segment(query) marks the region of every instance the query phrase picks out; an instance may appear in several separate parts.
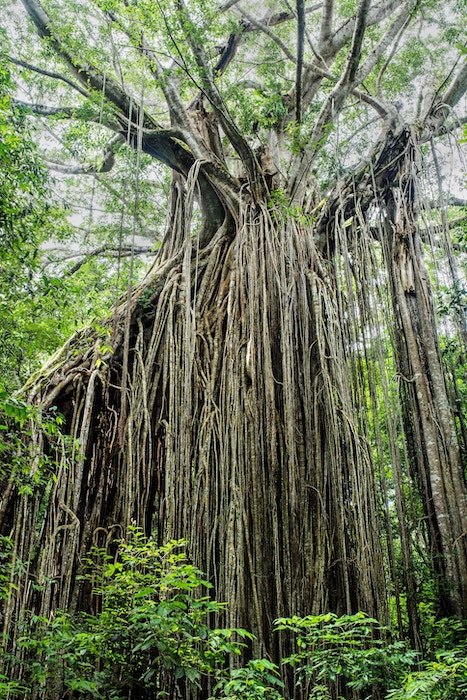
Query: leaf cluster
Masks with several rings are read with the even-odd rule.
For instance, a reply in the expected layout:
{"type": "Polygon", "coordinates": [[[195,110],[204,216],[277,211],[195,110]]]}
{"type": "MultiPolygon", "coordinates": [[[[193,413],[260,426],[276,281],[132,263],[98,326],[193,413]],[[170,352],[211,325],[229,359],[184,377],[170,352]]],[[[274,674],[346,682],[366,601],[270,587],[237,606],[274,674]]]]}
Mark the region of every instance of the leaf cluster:
{"type": "Polygon", "coordinates": [[[460,700],[467,697],[467,656],[459,654],[457,650],[439,653],[436,660],[424,664],[423,670],[409,674],[405,679],[402,686],[389,692],[386,700],[425,700],[429,698],[433,700],[460,700]]]}
{"type": "Polygon", "coordinates": [[[232,669],[228,680],[223,679],[214,687],[214,695],[208,700],[240,700],[245,697],[251,700],[259,700],[266,698],[269,700],[284,700],[279,688],[284,688],[284,684],[279,676],[279,670],[276,664],[267,659],[255,659],[247,662],[246,666],[241,668],[232,669]]]}
{"type": "MultiPolygon", "coordinates": [[[[74,273],[73,266],[80,257],[74,258],[69,253],[79,249],[71,216],[77,212],[66,208],[68,200],[83,201],[83,191],[76,192],[62,181],[56,184],[48,174],[30,128],[28,114],[16,107],[12,98],[14,86],[6,60],[0,58],[0,166],[2,173],[0,186],[0,390],[9,393],[19,388],[27,379],[65,339],[95,316],[104,316],[122,291],[127,288],[130,265],[133,279],[137,276],[140,265],[138,260],[109,266],[108,260],[92,255],[74,273]],[[70,265],[59,256],[72,259],[70,265]]],[[[116,184],[107,181],[108,197],[102,201],[113,211],[101,213],[97,222],[87,210],[79,209],[79,220],[84,223],[88,240],[85,250],[110,246],[116,258],[121,238],[131,236],[131,217],[133,213],[142,228],[150,217],[152,228],[156,225],[154,198],[149,196],[150,185],[142,186],[137,209],[126,191],[135,178],[133,171],[127,173],[115,172],[116,184]],[[115,210],[122,207],[122,179],[125,202],[125,226],[115,221],[115,210]]],[[[90,133],[77,121],[62,133],[63,141],[88,157],[102,141],[102,131],[90,133]]]]}
{"type": "Polygon", "coordinates": [[[226,655],[238,655],[252,635],[244,630],[211,628],[210,620],[226,606],[202,594],[210,585],[198,570],[187,561],[182,541],[172,541],[162,547],[144,537],[138,528],[131,528],[129,542],[119,542],[118,551],[113,557],[103,550],[95,549],[87,559],[88,571],[82,579],[91,584],[100,609],[97,614],[83,613],[76,618],[63,610],[50,619],[35,617],[31,620],[34,633],[20,639],[30,658],[29,672],[31,686],[53,686],[60,692],[78,692],[82,698],[126,698],[129,692],[142,697],[164,697],[166,687],[183,694],[187,687],[200,684],[207,674],[222,674],[226,655]]]}
{"type": "Polygon", "coordinates": [[[315,616],[283,618],[276,620],[275,630],[292,632],[296,639],[297,651],[282,661],[295,669],[297,683],[316,688],[334,688],[334,692],[338,692],[342,685],[360,691],[382,690],[392,686],[416,660],[417,654],[411,650],[407,650],[404,643],[399,641],[388,641],[389,630],[376,620],[361,612],[352,615],[337,616],[334,612],[315,616]]]}
{"type": "Polygon", "coordinates": [[[5,392],[0,392],[0,478],[13,483],[19,494],[32,494],[38,485],[46,485],[55,478],[55,469],[56,465],[52,457],[44,452],[40,454],[32,446],[40,434],[50,445],[60,438],[64,446],[69,439],[60,433],[65,417],[53,408],[43,415],[36,407],[29,405],[5,392]],[[34,433],[36,439],[31,439],[34,433]]]}

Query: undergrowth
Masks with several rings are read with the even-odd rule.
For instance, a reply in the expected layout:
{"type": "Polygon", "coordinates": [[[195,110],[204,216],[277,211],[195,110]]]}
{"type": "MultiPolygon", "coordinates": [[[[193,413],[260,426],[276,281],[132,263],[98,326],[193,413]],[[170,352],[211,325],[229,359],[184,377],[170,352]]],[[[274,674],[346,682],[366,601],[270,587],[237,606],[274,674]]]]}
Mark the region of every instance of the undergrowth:
{"type": "MultiPolygon", "coordinates": [[[[314,616],[282,618],[275,621],[274,630],[292,638],[296,650],[278,665],[267,659],[251,659],[240,665],[243,652],[248,656],[248,645],[254,636],[246,630],[215,627],[216,616],[225,610],[225,604],[212,600],[208,593],[210,584],[186,558],[184,541],[172,541],[161,547],[143,535],[139,528],[131,527],[127,539],[117,542],[113,552],[94,547],[84,564],[83,582],[91,586],[95,612],[74,614],[58,610],[49,619],[30,612],[22,625],[19,646],[21,653],[21,681],[0,674],[0,698],[65,698],[123,700],[130,698],[189,698],[191,691],[201,690],[201,695],[212,700],[281,700],[289,696],[283,678],[292,678],[297,697],[313,700],[331,700],[342,697],[383,698],[390,700],[456,700],[467,697],[467,653],[460,622],[452,623],[456,633],[449,641],[461,640],[454,648],[433,651],[434,658],[424,661],[401,640],[393,639],[390,629],[363,613],[339,616],[332,613],[314,616]]],[[[3,664],[11,669],[18,665],[13,655],[5,651],[3,664]]]]}

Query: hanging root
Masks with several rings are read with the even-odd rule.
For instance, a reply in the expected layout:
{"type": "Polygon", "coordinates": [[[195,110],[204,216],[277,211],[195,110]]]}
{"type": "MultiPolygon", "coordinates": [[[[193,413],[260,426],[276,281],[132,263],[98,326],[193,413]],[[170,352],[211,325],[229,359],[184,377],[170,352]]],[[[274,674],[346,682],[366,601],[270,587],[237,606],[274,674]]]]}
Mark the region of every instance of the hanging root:
{"type": "Polygon", "coordinates": [[[34,494],[11,497],[7,519],[18,540],[17,558],[29,562],[28,577],[17,579],[20,592],[8,610],[8,619],[20,619],[26,608],[36,608],[47,617],[55,607],[73,609],[90,606],[89,593],[77,576],[95,535],[117,525],[124,529],[133,521],[160,540],[187,538],[191,559],[209,575],[217,599],[229,601],[227,618],[218,623],[249,628],[257,637],[255,653],[284,654],[281,638],[270,635],[274,617],[327,611],[350,612],[363,609],[384,619],[386,615],[382,555],[380,550],[372,470],[368,451],[355,430],[353,399],[348,388],[344,338],[337,305],[335,270],[320,257],[308,232],[297,221],[260,205],[247,205],[234,231],[221,230],[206,249],[198,252],[187,235],[180,253],[160,264],[134,292],[129,305],[119,307],[112,352],[100,349],[109,342],[90,330],[75,337],[27,387],[31,399],[45,406],[55,405],[65,415],[72,440],[48,446],[57,476],[34,494]],[[123,361],[127,377],[122,391],[123,361]],[[125,314],[131,314],[125,336],[125,314]],[[122,402],[127,407],[122,423],[122,402]]]}
{"type": "MultiPolygon", "coordinates": [[[[215,597],[230,604],[219,624],[250,629],[257,636],[252,653],[282,658],[289,650],[285,639],[270,632],[275,617],[331,611],[344,614],[363,610],[385,622],[388,616],[388,594],[394,595],[401,633],[404,613],[400,585],[406,589],[414,644],[419,646],[416,582],[411,566],[412,545],[409,524],[418,517],[406,497],[410,458],[397,447],[407,426],[402,420],[400,387],[392,377],[407,373],[416,359],[407,334],[404,348],[395,329],[404,322],[397,316],[408,298],[413,308],[415,294],[403,287],[389,314],[393,283],[402,258],[385,249],[395,231],[390,214],[371,220],[366,191],[354,201],[350,220],[346,197],[334,208],[332,251],[327,259],[317,247],[314,228],[289,213],[260,204],[246,204],[235,222],[231,216],[202,251],[189,230],[190,198],[172,202],[172,237],[180,246],[170,249],[108,322],[104,332],[84,331],[74,337],[26,387],[30,401],[46,408],[54,406],[66,416],[66,435],[54,439],[31,430],[34,454],[46,454],[54,479],[44,477],[32,495],[6,489],[3,500],[3,529],[14,541],[15,566],[11,570],[12,595],[6,605],[5,629],[12,629],[30,608],[48,617],[55,608],[90,608],[90,595],[78,575],[97,534],[124,532],[132,521],[160,541],[186,538],[191,558],[213,583],[215,597]],[[389,504],[395,504],[405,579],[399,581],[389,504]],[[387,461],[391,464],[392,484],[387,483],[387,461]]],[[[413,466],[421,487],[433,494],[433,462],[413,466]]],[[[409,261],[416,285],[421,257],[409,261]]],[[[419,438],[430,428],[420,421],[419,438]]],[[[9,644],[15,652],[14,630],[9,644]]]]}

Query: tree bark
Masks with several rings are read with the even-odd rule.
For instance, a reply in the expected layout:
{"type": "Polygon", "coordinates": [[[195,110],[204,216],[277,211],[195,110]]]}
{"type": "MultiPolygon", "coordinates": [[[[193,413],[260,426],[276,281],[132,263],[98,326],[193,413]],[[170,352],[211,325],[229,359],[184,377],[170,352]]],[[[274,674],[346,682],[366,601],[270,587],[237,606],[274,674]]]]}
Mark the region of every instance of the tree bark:
{"type": "Polygon", "coordinates": [[[438,342],[429,276],[423,260],[423,248],[417,217],[418,197],[416,172],[418,155],[417,143],[410,138],[405,157],[400,163],[398,185],[388,197],[386,236],[383,247],[392,290],[393,310],[401,337],[398,347],[398,359],[403,385],[402,397],[405,403],[406,431],[413,472],[423,495],[423,505],[429,526],[433,563],[439,589],[438,600],[443,614],[465,617],[467,610],[467,493],[459,440],[456,431],[453,410],[449,402],[438,342]]]}
{"type": "Polygon", "coordinates": [[[186,200],[177,188],[170,235],[181,242],[179,253],[158,265],[134,293],[130,307],[122,306],[115,321],[114,354],[99,356],[99,338],[95,339],[95,352],[83,349],[93,338],[76,338],[33,387],[34,401],[46,406],[52,403],[67,416],[67,430],[81,447],[67,459],[59,444],[53,456],[57,461],[56,481],[37,497],[17,496],[8,503],[8,522],[14,532],[36,532],[34,546],[25,544],[17,553],[31,562],[30,575],[37,578],[34,592],[25,579],[14,616],[31,607],[46,615],[56,607],[73,609],[90,606],[89,589],[77,578],[84,557],[94,543],[108,548],[133,520],[161,542],[171,538],[187,538],[190,556],[214,584],[214,596],[229,603],[226,619],[217,623],[252,630],[257,638],[251,653],[279,657],[289,651],[281,637],[272,635],[272,621],[278,617],[335,610],[343,614],[362,609],[382,620],[387,619],[383,558],[381,550],[374,481],[370,456],[353,423],[354,410],[348,387],[344,343],[336,304],[332,269],[316,249],[312,230],[305,230],[291,217],[272,216],[267,206],[246,202],[235,228],[229,223],[218,231],[207,248],[199,249],[186,230],[186,200]],[[124,313],[130,312],[126,421],[119,439],[122,365],[125,355],[124,313]],[[34,522],[38,510],[46,514],[40,532],[34,522]],[[73,365],[72,356],[81,347],[83,353],[73,365]]]}

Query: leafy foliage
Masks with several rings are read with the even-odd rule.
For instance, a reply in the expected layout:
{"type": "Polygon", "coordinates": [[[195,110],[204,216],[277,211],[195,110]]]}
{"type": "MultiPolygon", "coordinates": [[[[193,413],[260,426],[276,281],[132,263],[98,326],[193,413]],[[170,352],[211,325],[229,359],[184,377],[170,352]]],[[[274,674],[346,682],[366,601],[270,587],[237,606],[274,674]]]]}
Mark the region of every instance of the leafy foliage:
{"type": "Polygon", "coordinates": [[[294,668],[298,682],[308,686],[312,689],[312,697],[318,697],[320,693],[327,693],[326,688],[333,688],[337,691],[345,685],[358,691],[383,690],[394,684],[407,668],[415,662],[417,656],[415,652],[408,650],[403,642],[387,642],[389,631],[376,620],[360,612],[354,615],[338,616],[332,613],[315,616],[281,618],[276,621],[275,630],[291,631],[296,637],[297,651],[282,661],[294,668]]]}
{"type": "Polygon", "coordinates": [[[253,638],[251,634],[241,629],[212,629],[209,625],[210,618],[226,606],[198,593],[211,586],[197,569],[187,562],[183,549],[183,542],[170,542],[162,547],[142,536],[140,529],[132,528],[129,542],[120,542],[115,558],[102,550],[94,550],[87,562],[90,569],[83,580],[93,583],[100,610],[98,614],[81,614],[75,617],[64,611],[57,612],[51,619],[32,616],[30,626],[35,633],[23,636],[20,642],[30,655],[29,673],[31,686],[53,687],[53,692],[78,692],[82,698],[125,698],[129,692],[138,693],[138,697],[165,696],[161,689],[169,687],[182,693],[185,687],[199,684],[204,676],[223,668],[226,654],[239,655],[245,640],[253,638]],[[96,574],[96,559],[100,562],[96,574]]]}
{"type": "Polygon", "coordinates": [[[26,688],[20,683],[16,681],[8,680],[5,675],[0,675],[0,698],[2,699],[8,700],[8,698],[19,697],[25,697],[25,692],[27,692],[27,688],[26,688]]]}
{"type": "Polygon", "coordinates": [[[15,107],[11,95],[14,86],[5,62],[0,58],[0,166],[2,173],[0,184],[0,248],[1,252],[0,285],[0,391],[10,392],[18,388],[27,378],[65,338],[86,321],[91,313],[106,307],[93,301],[93,286],[99,292],[98,279],[103,289],[102,269],[90,278],[89,271],[78,279],[70,279],[62,275],[58,269],[49,272],[46,266],[46,256],[43,245],[54,237],[58,240],[69,241],[73,230],[67,221],[64,209],[56,204],[51,196],[51,182],[30,132],[25,115],[15,107]]]}
{"type": "Polygon", "coordinates": [[[389,692],[386,700],[460,700],[467,697],[467,656],[461,656],[457,650],[438,654],[436,661],[425,663],[423,670],[409,674],[404,681],[402,687],[389,692]]]}
{"type": "MultiPolygon", "coordinates": [[[[26,671],[29,687],[0,677],[0,697],[28,696],[32,688],[40,688],[44,696],[69,694],[83,699],[122,700],[136,694],[140,698],[179,698],[209,677],[217,679],[209,700],[283,700],[281,668],[268,659],[252,659],[240,668],[228,663],[229,657],[238,657],[252,635],[245,630],[212,628],[209,620],[225,606],[197,593],[202,589],[210,587],[198,570],[188,563],[183,552],[184,543],[172,541],[161,548],[144,537],[138,528],[131,528],[130,541],[119,543],[118,553],[113,556],[96,547],[87,560],[88,572],[82,579],[94,586],[93,591],[101,610],[96,614],[58,612],[49,619],[30,614],[18,643],[27,651],[26,671]]],[[[296,687],[311,700],[328,700],[348,688],[361,693],[361,697],[384,697],[388,700],[458,700],[467,692],[467,659],[461,647],[453,647],[454,638],[448,635],[450,649],[437,653],[436,660],[423,663],[423,670],[407,673],[408,669],[416,663],[418,654],[406,648],[405,643],[388,641],[388,630],[376,620],[361,612],[339,617],[332,613],[316,616],[282,618],[276,621],[275,630],[296,636],[297,652],[282,660],[283,670],[289,665],[294,669],[296,687]]],[[[452,627],[457,638],[458,623],[446,619],[444,627],[452,627]]]]}
{"type": "Polygon", "coordinates": [[[264,698],[271,700],[284,700],[279,690],[284,685],[279,676],[279,670],[277,665],[267,659],[257,659],[255,660],[250,660],[245,667],[231,670],[230,675],[228,679],[223,679],[214,687],[214,694],[210,700],[240,700],[244,698],[251,700],[260,700],[264,698]]]}
{"type": "MultiPolygon", "coordinates": [[[[42,166],[35,147],[26,130],[23,117],[14,109],[11,96],[13,84],[5,63],[0,60],[0,167],[2,174],[0,185],[0,247],[2,255],[2,263],[0,269],[0,344],[1,351],[0,370],[0,389],[10,387],[14,380],[15,374],[24,377],[20,368],[28,354],[27,344],[32,331],[31,322],[35,315],[32,311],[33,278],[38,269],[39,246],[43,238],[43,228],[48,218],[47,208],[45,204],[46,172],[42,166]]],[[[45,339],[39,331],[39,344],[46,345],[45,339]]]]}
{"type": "Polygon", "coordinates": [[[70,442],[70,438],[61,434],[64,417],[53,408],[49,412],[43,414],[37,409],[16,398],[10,396],[5,392],[0,392],[0,478],[7,479],[17,490],[20,495],[30,495],[39,484],[46,485],[53,481],[55,465],[49,456],[31,448],[31,436],[41,434],[51,444],[60,439],[64,445],[70,442]]]}

